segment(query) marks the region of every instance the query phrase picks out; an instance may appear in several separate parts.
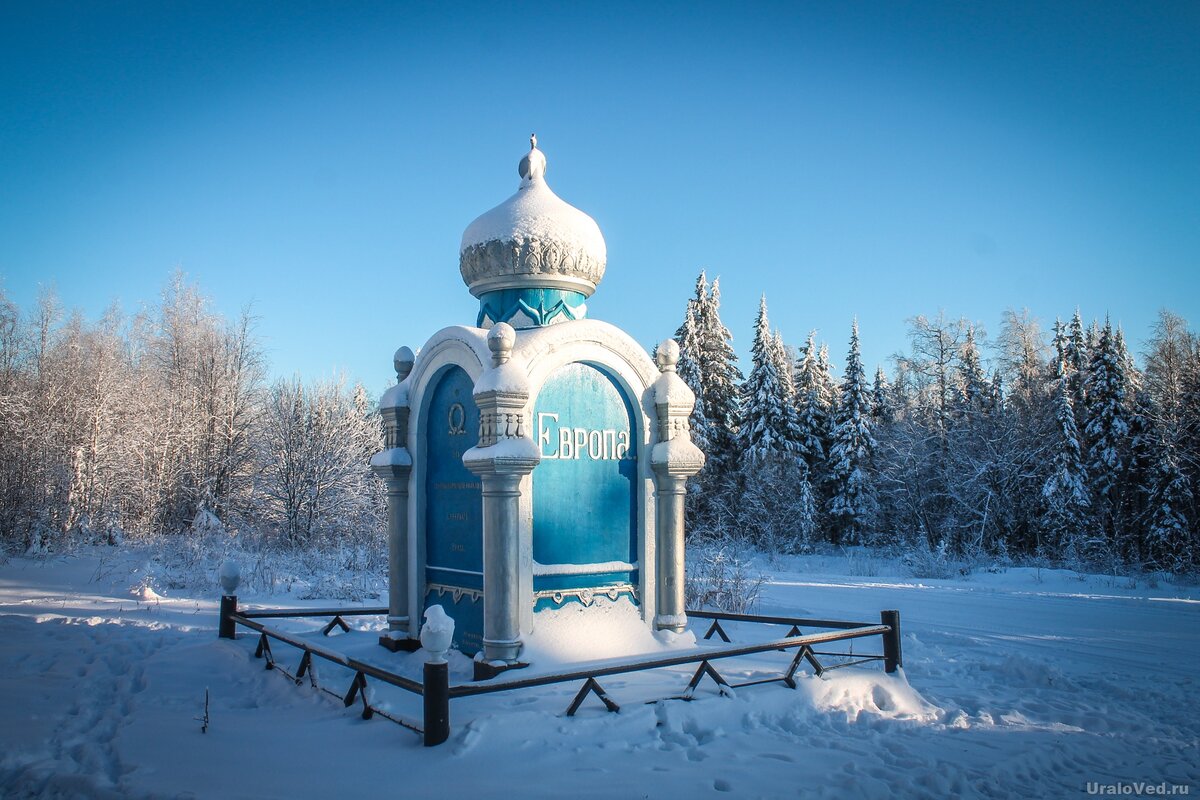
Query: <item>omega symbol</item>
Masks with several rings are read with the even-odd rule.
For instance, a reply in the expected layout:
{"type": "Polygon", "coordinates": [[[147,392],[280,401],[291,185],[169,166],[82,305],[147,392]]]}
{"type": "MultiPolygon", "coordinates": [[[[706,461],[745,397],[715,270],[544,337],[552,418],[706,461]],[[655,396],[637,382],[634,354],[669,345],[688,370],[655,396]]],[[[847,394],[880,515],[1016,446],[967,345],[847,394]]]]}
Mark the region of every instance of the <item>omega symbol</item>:
{"type": "Polygon", "coordinates": [[[465,434],[466,417],[464,408],[462,404],[456,402],[449,407],[448,416],[448,433],[452,436],[465,434]]]}

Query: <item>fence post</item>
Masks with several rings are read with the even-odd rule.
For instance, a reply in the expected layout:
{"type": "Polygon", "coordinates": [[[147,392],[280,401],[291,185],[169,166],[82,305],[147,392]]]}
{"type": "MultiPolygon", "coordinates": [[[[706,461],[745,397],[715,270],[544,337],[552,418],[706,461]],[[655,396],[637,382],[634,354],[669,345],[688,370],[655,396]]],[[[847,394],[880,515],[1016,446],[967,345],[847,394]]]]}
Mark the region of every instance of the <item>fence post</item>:
{"type": "Polygon", "coordinates": [[[439,745],[448,739],[450,730],[449,719],[449,687],[448,664],[445,660],[440,663],[426,662],[424,666],[424,746],[429,747],[439,745]]]}
{"type": "Polygon", "coordinates": [[[885,672],[894,673],[898,668],[903,666],[901,645],[900,622],[900,615],[898,610],[881,610],[881,623],[890,627],[889,631],[883,634],[883,648],[885,672]]]}
{"type": "Polygon", "coordinates": [[[231,616],[237,613],[238,609],[238,599],[236,595],[223,595],[221,599],[219,627],[219,638],[236,639],[236,625],[231,616]]]}

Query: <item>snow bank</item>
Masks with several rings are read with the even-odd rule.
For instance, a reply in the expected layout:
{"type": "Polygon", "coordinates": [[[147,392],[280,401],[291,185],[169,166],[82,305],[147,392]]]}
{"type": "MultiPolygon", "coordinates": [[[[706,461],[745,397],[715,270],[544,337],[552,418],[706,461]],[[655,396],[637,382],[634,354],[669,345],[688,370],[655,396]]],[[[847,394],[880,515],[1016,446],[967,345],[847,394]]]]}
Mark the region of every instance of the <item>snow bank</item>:
{"type": "MultiPolygon", "coordinates": [[[[201,588],[169,588],[169,596],[147,601],[130,597],[130,584],[159,568],[143,553],[97,547],[71,557],[9,559],[0,574],[0,797],[370,797],[402,775],[407,794],[440,798],[452,783],[456,792],[485,797],[515,787],[530,800],[709,797],[978,797],[1083,797],[1088,783],[1200,786],[1200,719],[1194,671],[1200,656],[1200,608],[1194,587],[1108,587],[1109,576],[1073,577],[1010,571],[945,581],[907,581],[899,565],[880,560],[871,571],[885,580],[823,576],[814,558],[780,559],[801,572],[774,568],[762,601],[763,613],[870,620],[883,608],[901,608],[906,677],[871,668],[838,670],[817,678],[804,666],[793,691],[776,682],[739,689],[733,698],[719,696],[710,678],[701,682],[694,702],[648,701],[680,694],[695,665],[604,677],[600,683],[622,710],[614,715],[589,696],[572,719],[563,716],[581,681],[453,701],[451,740],[443,747],[424,749],[418,736],[377,716],[369,722],[340,702],[355,672],[318,658],[312,672],[336,698],[285,677],[301,660],[295,648],[272,644],[280,669],[266,671],[253,656],[257,638],[243,630],[236,641],[217,639],[216,557],[201,588]],[[200,733],[208,695],[210,725],[200,733]]],[[[663,643],[648,632],[627,600],[596,608],[602,630],[582,636],[576,605],[538,615],[529,653],[588,652],[594,657],[697,645],[691,638],[663,643]]],[[[351,633],[321,636],[327,618],[278,622],[314,642],[419,679],[427,653],[389,653],[377,645],[384,617],[350,617],[351,633]]],[[[713,663],[723,676],[734,683],[780,674],[791,654],[771,652],[713,663]]],[[[340,604],[326,595],[302,602],[280,582],[272,595],[245,560],[247,585],[240,594],[245,604],[327,607],[340,604]]],[[[421,698],[369,679],[371,703],[388,714],[419,720],[421,698]]],[[[454,650],[448,654],[454,684],[470,682],[470,660],[454,650]]],[[[732,623],[726,628],[737,643],[767,634],[758,627],[732,623]]],[[[876,640],[855,640],[854,653],[878,651],[876,640]]]]}
{"type": "Polygon", "coordinates": [[[539,671],[566,664],[668,651],[696,646],[695,634],[662,636],[654,634],[642,619],[638,608],[622,596],[615,601],[599,599],[589,607],[571,601],[560,608],[542,611],[534,615],[534,630],[526,639],[521,658],[535,665],[539,671]]]}

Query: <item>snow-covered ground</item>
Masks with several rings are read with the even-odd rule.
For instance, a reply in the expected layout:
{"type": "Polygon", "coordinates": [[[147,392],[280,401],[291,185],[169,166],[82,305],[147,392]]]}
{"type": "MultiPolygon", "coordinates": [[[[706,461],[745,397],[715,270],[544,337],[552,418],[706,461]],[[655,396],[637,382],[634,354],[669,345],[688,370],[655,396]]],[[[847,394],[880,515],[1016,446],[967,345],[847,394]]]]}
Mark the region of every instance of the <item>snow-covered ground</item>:
{"type": "MultiPolygon", "coordinates": [[[[1071,797],[1086,795],[1087,784],[1178,784],[1200,793],[1200,590],[1058,571],[1015,569],[941,581],[904,578],[889,563],[874,564],[875,577],[847,577],[845,559],[787,558],[771,567],[759,612],[871,620],[884,608],[901,609],[906,670],[896,677],[873,668],[802,677],[795,692],[779,684],[743,688],[727,699],[703,683],[698,702],[638,702],[680,692],[689,677],[682,669],[601,681],[623,710],[610,715],[591,697],[574,719],[562,715],[578,684],[454,701],[450,742],[426,750],[416,734],[378,717],[367,722],[326,694],[293,683],[253,658],[254,638],[245,634],[235,642],[216,639],[217,595],[153,590],[145,554],[98,550],[67,557],[11,560],[0,567],[0,797],[433,797],[451,793],[474,797],[618,798],[737,797],[1071,797]],[[211,697],[209,731],[200,732],[206,688],[211,697]]],[[[417,668],[421,655],[391,657],[373,643],[374,632],[357,630],[327,639],[328,645],[417,668]]],[[[730,678],[743,679],[756,669],[783,668],[790,656],[774,653],[756,660],[716,664],[730,678]]],[[[377,688],[372,700],[390,713],[419,718],[419,698],[377,688]]],[[[352,677],[333,664],[319,663],[319,681],[342,693],[352,677]]],[[[243,596],[244,604],[330,605],[293,596],[243,596]]],[[[295,671],[297,651],[275,645],[280,665],[295,671]]],[[[315,636],[318,623],[288,623],[315,636]]],[[[355,625],[372,630],[382,621],[363,617],[355,625]]],[[[763,635],[738,628],[735,641],[763,635]]],[[[877,641],[855,644],[877,652],[877,641]]]]}

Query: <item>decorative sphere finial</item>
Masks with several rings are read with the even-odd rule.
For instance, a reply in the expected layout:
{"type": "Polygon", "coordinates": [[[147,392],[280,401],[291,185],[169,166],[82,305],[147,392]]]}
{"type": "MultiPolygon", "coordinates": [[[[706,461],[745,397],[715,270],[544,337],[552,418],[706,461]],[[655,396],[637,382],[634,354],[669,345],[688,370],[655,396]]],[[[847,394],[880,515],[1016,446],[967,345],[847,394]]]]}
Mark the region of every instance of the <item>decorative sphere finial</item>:
{"type": "Polygon", "coordinates": [[[516,333],[513,327],[507,323],[501,322],[493,326],[489,331],[487,337],[487,344],[493,355],[494,366],[499,366],[509,361],[516,337],[516,333]]]}
{"type": "Polygon", "coordinates": [[[530,134],[530,140],[531,150],[537,149],[537,138],[536,133],[530,134]]]}
{"type": "Polygon", "coordinates": [[[403,382],[411,372],[415,360],[415,356],[412,350],[406,346],[402,346],[394,353],[393,363],[396,373],[398,382],[403,382]]]}
{"type": "Polygon", "coordinates": [[[241,576],[239,563],[231,558],[227,558],[221,564],[218,571],[218,579],[223,591],[227,595],[233,595],[236,591],[240,583],[241,576]]]}
{"type": "Polygon", "coordinates": [[[661,372],[675,372],[680,353],[680,349],[678,343],[673,339],[666,339],[658,346],[656,356],[656,362],[661,372]]]}

